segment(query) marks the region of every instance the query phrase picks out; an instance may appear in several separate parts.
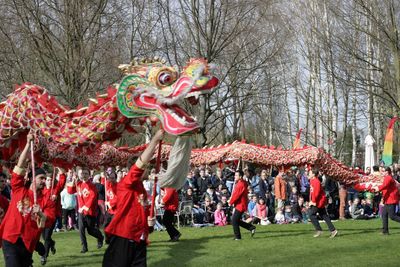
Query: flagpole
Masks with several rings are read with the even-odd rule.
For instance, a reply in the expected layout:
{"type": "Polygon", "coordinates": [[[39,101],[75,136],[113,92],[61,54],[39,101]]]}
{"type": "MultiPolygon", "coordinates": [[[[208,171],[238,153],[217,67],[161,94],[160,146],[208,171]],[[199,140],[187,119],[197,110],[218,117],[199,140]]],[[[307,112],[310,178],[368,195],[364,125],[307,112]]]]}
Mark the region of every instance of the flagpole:
{"type": "Polygon", "coordinates": [[[31,159],[32,177],[32,183],[34,200],[34,204],[37,204],[37,196],[36,187],[35,170],[34,152],[34,144],[33,140],[30,141],[31,159]]]}
{"type": "Polygon", "coordinates": [[[158,152],[156,162],[156,166],[154,180],[153,190],[152,195],[152,199],[150,211],[150,218],[153,218],[154,216],[155,201],[157,190],[157,185],[158,177],[160,169],[161,161],[162,144],[162,140],[160,140],[159,143],[158,152]]]}

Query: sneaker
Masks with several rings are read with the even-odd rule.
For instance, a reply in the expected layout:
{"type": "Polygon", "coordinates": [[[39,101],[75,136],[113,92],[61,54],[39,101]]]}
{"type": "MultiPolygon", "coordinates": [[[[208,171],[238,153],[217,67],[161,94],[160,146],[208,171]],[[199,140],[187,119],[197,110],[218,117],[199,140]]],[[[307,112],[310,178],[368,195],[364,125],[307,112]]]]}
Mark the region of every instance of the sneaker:
{"type": "Polygon", "coordinates": [[[97,248],[99,249],[103,247],[103,244],[104,238],[102,235],[101,238],[98,239],[97,248]]]}
{"type": "Polygon", "coordinates": [[[251,231],[251,237],[254,237],[254,235],[256,231],[256,227],[254,227],[251,231]]]}
{"type": "Polygon", "coordinates": [[[234,238],[235,241],[240,241],[242,239],[240,238],[234,238]]]}
{"type": "Polygon", "coordinates": [[[83,247],[81,251],[80,252],[80,253],[84,253],[88,252],[88,249],[85,247],[83,247]]]}
{"type": "Polygon", "coordinates": [[[41,256],[40,261],[41,265],[45,265],[47,262],[47,258],[45,256],[41,256]]]}
{"type": "Polygon", "coordinates": [[[316,238],[322,235],[322,231],[316,231],[316,233],[312,236],[315,238],[316,238]]]}
{"type": "Polygon", "coordinates": [[[333,237],[337,236],[338,232],[339,231],[335,230],[333,232],[332,230],[330,237],[328,238],[335,238],[333,237]]]}

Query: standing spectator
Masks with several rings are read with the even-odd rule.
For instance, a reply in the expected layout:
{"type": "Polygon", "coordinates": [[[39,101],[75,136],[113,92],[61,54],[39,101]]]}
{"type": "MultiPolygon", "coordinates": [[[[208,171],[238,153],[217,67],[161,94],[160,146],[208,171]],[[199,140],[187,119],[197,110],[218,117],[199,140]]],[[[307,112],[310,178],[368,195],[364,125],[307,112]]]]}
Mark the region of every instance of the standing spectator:
{"type": "Polygon", "coordinates": [[[63,217],[63,224],[66,228],[66,230],[70,230],[73,228],[77,229],[76,222],[76,194],[69,194],[66,187],[65,187],[63,191],[61,193],[61,201],[63,217]],[[69,221],[71,221],[71,225],[70,226],[69,221]]]}
{"type": "Polygon", "coordinates": [[[287,198],[287,183],[283,178],[284,170],[283,172],[283,168],[278,174],[275,179],[274,185],[275,187],[275,198],[277,201],[277,207],[281,209],[282,208],[283,209],[285,202],[287,198]]]}
{"type": "Polygon", "coordinates": [[[164,226],[165,226],[170,237],[170,241],[173,242],[177,242],[181,236],[181,233],[175,228],[173,224],[174,218],[175,213],[178,208],[179,203],[178,198],[178,194],[176,190],[172,188],[164,188],[165,196],[161,199],[161,204],[164,208],[164,214],[163,218],[164,226]]]}
{"type": "Polygon", "coordinates": [[[235,181],[236,183],[235,188],[229,203],[235,207],[232,217],[232,224],[236,241],[241,239],[241,235],[239,226],[243,227],[251,232],[251,236],[254,236],[256,227],[241,220],[243,213],[247,210],[248,196],[248,189],[247,191],[248,186],[247,182],[243,180],[243,171],[239,170],[235,172],[235,181]]]}
{"type": "Polygon", "coordinates": [[[265,201],[267,201],[267,194],[271,193],[270,192],[270,188],[268,180],[268,175],[266,170],[264,168],[261,172],[261,176],[259,180],[259,196],[260,198],[264,198],[265,201]]]}
{"type": "Polygon", "coordinates": [[[335,228],[330,219],[326,211],[326,196],[324,191],[318,178],[319,170],[314,169],[309,172],[310,186],[310,203],[309,201],[310,209],[310,217],[311,221],[315,228],[316,232],[315,237],[319,237],[322,233],[322,229],[320,225],[317,216],[317,212],[321,216],[326,223],[331,233],[330,238],[334,238],[338,232],[335,228]]]}
{"type": "Polygon", "coordinates": [[[207,191],[208,187],[211,183],[210,178],[211,177],[207,176],[204,170],[200,170],[200,175],[198,179],[197,178],[198,191],[198,195],[201,196],[207,191]]]}
{"type": "Polygon", "coordinates": [[[230,193],[232,194],[234,182],[234,173],[233,169],[227,166],[227,167],[224,168],[223,173],[223,178],[225,181],[225,183],[230,193]]]}
{"type": "Polygon", "coordinates": [[[304,199],[304,201],[308,202],[309,201],[310,185],[309,181],[307,177],[307,175],[305,171],[301,172],[302,171],[297,171],[300,173],[298,174],[300,177],[300,193],[304,199]]]}
{"type": "Polygon", "coordinates": [[[257,173],[256,175],[253,170],[249,169],[248,171],[249,175],[249,181],[254,193],[257,195],[259,195],[260,191],[260,184],[259,186],[260,181],[260,177],[257,173]]]}
{"type": "Polygon", "coordinates": [[[187,188],[192,188],[193,192],[197,194],[198,187],[197,182],[197,178],[195,176],[193,171],[189,171],[188,175],[187,175],[185,183],[183,187],[183,189],[185,192],[189,189],[187,188]]]}
{"type": "Polygon", "coordinates": [[[382,199],[384,205],[382,211],[382,221],[383,227],[382,234],[387,235],[389,234],[388,222],[388,218],[396,222],[400,222],[400,216],[396,215],[395,211],[396,207],[399,203],[399,190],[396,181],[393,179],[391,169],[390,167],[385,167],[384,178],[383,184],[378,187],[375,187],[374,190],[382,192],[382,199]]]}
{"type": "Polygon", "coordinates": [[[83,168],[78,170],[78,175],[79,181],[75,181],[67,187],[68,189],[68,193],[71,194],[77,193],[78,207],[78,220],[80,236],[82,247],[81,253],[86,253],[88,250],[85,230],[87,230],[89,234],[97,239],[97,248],[101,248],[103,246],[103,242],[104,238],[102,234],[96,226],[96,217],[98,209],[97,196],[97,190],[95,185],[89,180],[90,176],[90,172],[88,168],[83,168]]]}

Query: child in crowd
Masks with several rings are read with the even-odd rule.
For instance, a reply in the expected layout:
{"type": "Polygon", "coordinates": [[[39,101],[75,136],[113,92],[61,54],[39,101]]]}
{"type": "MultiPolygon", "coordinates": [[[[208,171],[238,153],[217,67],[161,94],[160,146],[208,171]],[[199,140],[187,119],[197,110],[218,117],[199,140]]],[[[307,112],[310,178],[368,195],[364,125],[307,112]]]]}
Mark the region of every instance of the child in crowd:
{"type": "Polygon", "coordinates": [[[275,216],[275,223],[278,224],[286,224],[284,213],[283,214],[282,208],[278,208],[275,216]]]}
{"type": "Polygon", "coordinates": [[[264,199],[263,198],[259,198],[256,207],[256,216],[253,221],[253,223],[259,223],[262,225],[269,225],[270,223],[267,216],[268,214],[268,207],[267,207],[264,199]]]}
{"type": "Polygon", "coordinates": [[[284,218],[285,216],[285,221],[288,223],[296,223],[298,220],[294,218],[292,210],[292,207],[290,205],[286,205],[285,207],[284,218]]]}
{"type": "Polygon", "coordinates": [[[218,226],[223,226],[227,225],[227,219],[224,211],[222,205],[222,203],[218,203],[217,206],[217,207],[214,213],[214,224],[218,226]]]}

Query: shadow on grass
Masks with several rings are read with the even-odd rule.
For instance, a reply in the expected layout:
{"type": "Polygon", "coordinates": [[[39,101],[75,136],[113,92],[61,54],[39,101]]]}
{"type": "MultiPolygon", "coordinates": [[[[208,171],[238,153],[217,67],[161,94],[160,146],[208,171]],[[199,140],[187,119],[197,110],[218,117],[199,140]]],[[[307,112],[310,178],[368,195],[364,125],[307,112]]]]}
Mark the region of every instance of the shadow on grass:
{"type": "Polygon", "coordinates": [[[158,251],[162,249],[168,249],[167,258],[161,259],[155,262],[151,262],[150,266],[188,266],[190,261],[194,261],[196,258],[200,258],[208,254],[206,247],[207,242],[211,239],[224,239],[233,238],[233,234],[231,235],[224,235],[210,236],[198,238],[187,238],[186,240],[184,235],[179,242],[173,243],[166,241],[152,241],[149,248],[153,253],[158,251]]]}

